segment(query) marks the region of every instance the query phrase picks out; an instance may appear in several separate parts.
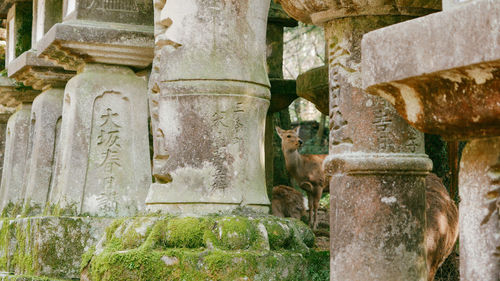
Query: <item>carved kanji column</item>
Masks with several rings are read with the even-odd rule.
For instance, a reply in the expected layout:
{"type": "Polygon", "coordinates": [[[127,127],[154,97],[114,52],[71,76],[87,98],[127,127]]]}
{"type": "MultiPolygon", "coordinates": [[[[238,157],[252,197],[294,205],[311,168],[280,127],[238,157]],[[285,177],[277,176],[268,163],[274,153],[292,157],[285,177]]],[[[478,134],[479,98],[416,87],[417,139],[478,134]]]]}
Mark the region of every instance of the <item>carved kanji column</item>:
{"type": "Polygon", "coordinates": [[[195,213],[200,214],[233,209],[239,206],[248,206],[267,213],[269,202],[266,192],[264,164],[264,131],[266,111],[269,105],[269,80],[265,71],[266,29],[269,0],[220,1],[180,0],[158,1],[154,4],[157,10],[156,31],[156,47],[157,63],[152,74],[151,115],[154,139],[153,174],[156,182],[151,185],[146,202],[150,211],[158,210],[174,213],[195,213]]]}
{"type": "Polygon", "coordinates": [[[438,134],[449,141],[469,140],[462,154],[459,179],[460,211],[459,225],[460,229],[460,279],[468,281],[476,280],[493,281],[500,280],[500,264],[498,260],[498,248],[500,244],[499,196],[500,180],[500,53],[498,45],[500,2],[492,0],[478,1],[449,1],[442,1],[445,11],[369,33],[363,38],[363,80],[368,92],[386,98],[411,125],[427,133],[438,134]]]}
{"type": "Polygon", "coordinates": [[[424,178],[433,165],[424,152],[423,135],[408,125],[387,102],[380,98],[367,95],[361,88],[361,40],[364,33],[439,9],[438,1],[426,1],[416,4],[410,2],[384,6],[375,1],[355,1],[339,5],[337,1],[293,0],[281,0],[284,9],[299,20],[324,26],[328,48],[330,111],[330,136],[329,157],[324,161],[325,168],[330,176],[331,210],[330,236],[331,250],[331,280],[425,280],[427,276],[424,236],[425,218],[425,193],[424,178]]]}

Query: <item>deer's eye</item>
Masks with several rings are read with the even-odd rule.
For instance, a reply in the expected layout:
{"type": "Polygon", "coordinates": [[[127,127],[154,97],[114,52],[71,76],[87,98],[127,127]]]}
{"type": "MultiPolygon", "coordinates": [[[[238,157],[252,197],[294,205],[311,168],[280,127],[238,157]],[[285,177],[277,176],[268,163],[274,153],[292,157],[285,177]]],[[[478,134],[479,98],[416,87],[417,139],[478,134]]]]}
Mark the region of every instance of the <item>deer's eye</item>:
{"type": "Polygon", "coordinates": [[[287,138],[291,138],[291,136],[289,135],[287,135],[287,138]]]}

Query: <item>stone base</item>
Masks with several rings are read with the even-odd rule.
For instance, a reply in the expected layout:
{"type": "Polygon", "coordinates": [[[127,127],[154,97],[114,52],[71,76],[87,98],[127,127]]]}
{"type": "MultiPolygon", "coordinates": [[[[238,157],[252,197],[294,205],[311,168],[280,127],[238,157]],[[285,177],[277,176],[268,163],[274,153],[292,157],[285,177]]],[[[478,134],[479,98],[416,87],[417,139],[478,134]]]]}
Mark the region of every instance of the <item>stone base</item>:
{"type": "Polygon", "coordinates": [[[84,252],[89,250],[90,246],[96,244],[99,237],[103,234],[106,227],[111,223],[112,219],[96,218],[64,217],[29,217],[31,218],[4,219],[0,221],[0,270],[6,274],[0,276],[0,280],[43,280],[38,277],[26,277],[29,276],[44,276],[45,280],[73,279],[79,277],[81,257],[84,252]]]}
{"type": "Polygon", "coordinates": [[[83,258],[81,280],[262,280],[327,280],[329,259],[328,252],[316,252],[310,249],[314,243],[314,236],[310,229],[302,222],[292,219],[284,219],[256,214],[252,217],[232,216],[208,216],[196,218],[192,217],[148,217],[116,220],[107,230],[105,235],[95,248],[85,254],[83,258]]]}
{"type": "Polygon", "coordinates": [[[11,275],[7,273],[0,273],[0,281],[69,281],[72,279],[59,279],[43,277],[34,276],[22,275],[11,275]]]}

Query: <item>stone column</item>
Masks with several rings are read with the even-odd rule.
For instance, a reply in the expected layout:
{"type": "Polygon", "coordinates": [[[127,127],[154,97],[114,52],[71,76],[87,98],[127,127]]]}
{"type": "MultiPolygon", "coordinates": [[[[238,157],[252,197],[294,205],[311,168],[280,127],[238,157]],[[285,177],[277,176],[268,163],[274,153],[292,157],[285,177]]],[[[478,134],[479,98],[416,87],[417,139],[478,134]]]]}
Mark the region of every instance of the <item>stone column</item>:
{"type": "Polygon", "coordinates": [[[38,55],[68,70],[78,71],[76,75],[66,85],[64,97],[61,128],[60,153],[55,162],[55,183],[49,194],[49,202],[57,207],[56,213],[87,214],[113,217],[134,215],[145,208],[144,202],[151,180],[151,174],[148,139],[147,83],[130,68],[143,69],[149,66],[153,58],[153,25],[152,21],[153,5],[151,1],[134,0],[128,1],[100,0],[90,2],[82,0],[63,0],[63,8],[62,23],[55,24],[37,43],[38,55]]]}
{"type": "Polygon", "coordinates": [[[459,184],[460,204],[460,280],[476,280],[495,281],[500,279],[500,266],[494,252],[499,245],[498,194],[499,173],[498,169],[500,137],[500,52],[498,41],[500,2],[491,0],[478,1],[459,1],[468,3],[461,4],[457,1],[442,1],[448,10],[367,34],[363,40],[363,82],[370,93],[384,97],[394,105],[402,117],[418,129],[428,133],[438,134],[451,141],[470,140],[462,155],[459,184]]]}
{"type": "Polygon", "coordinates": [[[494,188],[498,188],[500,183],[500,137],[474,140],[468,143],[463,151],[459,177],[460,187],[460,217],[459,221],[460,229],[460,272],[461,280],[485,280],[492,281],[500,279],[500,264],[495,253],[500,245],[499,226],[500,221],[498,212],[494,213],[495,209],[499,207],[496,202],[491,202],[486,194],[494,188]]]}
{"type": "Polygon", "coordinates": [[[332,20],[325,25],[326,38],[328,42],[328,49],[330,96],[330,137],[329,156],[325,162],[325,167],[331,176],[330,186],[331,194],[331,280],[425,280],[427,274],[424,238],[425,224],[425,176],[433,165],[424,152],[423,134],[408,126],[392,107],[381,98],[368,95],[361,90],[360,71],[360,44],[363,33],[407,19],[399,16],[349,17],[332,20]]]}
{"type": "Polygon", "coordinates": [[[281,0],[283,7],[295,18],[307,22],[324,25],[328,48],[330,111],[330,136],[329,155],[324,164],[326,172],[330,175],[331,213],[330,218],[331,280],[427,280],[426,256],[424,239],[425,221],[425,177],[433,164],[424,153],[423,135],[405,123],[390,104],[380,98],[367,95],[361,88],[361,41],[363,33],[409,19],[429,10],[412,7],[397,7],[384,6],[377,3],[350,3],[339,7],[335,1],[325,1],[320,5],[312,0],[281,0]]]}
{"type": "Polygon", "coordinates": [[[25,206],[24,209],[27,215],[41,214],[48,201],[50,190],[54,183],[55,177],[55,160],[59,152],[59,143],[62,118],[62,109],[64,90],[63,88],[51,88],[44,91],[33,100],[30,122],[30,139],[27,151],[27,161],[24,186],[26,190],[24,201],[25,206]]]}
{"type": "Polygon", "coordinates": [[[23,102],[18,108],[14,114],[9,119],[7,126],[5,146],[5,153],[2,178],[0,189],[1,207],[2,211],[5,216],[18,215],[11,212],[14,207],[20,209],[25,194],[23,189],[24,177],[24,173],[26,168],[27,150],[29,139],[29,130],[31,110],[31,102],[23,102]]]}
{"type": "Polygon", "coordinates": [[[154,142],[153,174],[156,182],[151,185],[146,202],[150,211],[159,210],[172,213],[192,213],[201,214],[233,209],[239,206],[247,206],[267,213],[270,202],[267,198],[264,165],[264,140],[265,118],[269,102],[269,81],[265,69],[265,37],[269,0],[251,0],[235,1],[169,0],[156,2],[159,18],[155,24],[160,26],[156,38],[157,55],[159,55],[158,72],[152,87],[151,114],[154,142]]]}

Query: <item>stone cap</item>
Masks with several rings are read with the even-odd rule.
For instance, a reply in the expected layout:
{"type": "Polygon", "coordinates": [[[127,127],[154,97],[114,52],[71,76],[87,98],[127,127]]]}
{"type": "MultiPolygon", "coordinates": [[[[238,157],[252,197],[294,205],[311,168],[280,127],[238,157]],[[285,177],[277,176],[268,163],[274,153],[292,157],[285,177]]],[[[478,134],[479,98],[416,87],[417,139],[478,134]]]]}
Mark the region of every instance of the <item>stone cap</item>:
{"type": "Polygon", "coordinates": [[[23,102],[30,102],[34,100],[34,98],[41,92],[31,89],[31,87],[23,87],[17,84],[13,79],[2,76],[0,76],[0,105],[10,108],[16,107],[23,102]]]}
{"type": "Polygon", "coordinates": [[[500,94],[499,90],[500,72],[500,20],[500,1],[484,0],[475,2],[453,9],[380,29],[366,34],[362,42],[362,62],[363,84],[368,92],[385,98],[394,105],[402,117],[419,130],[430,133],[439,134],[448,139],[467,139],[500,135],[500,94]]]}
{"type": "Polygon", "coordinates": [[[325,115],[329,116],[329,82],[328,67],[329,66],[325,65],[320,67],[314,68],[302,74],[297,77],[297,95],[309,101],[314,104],[319,111],[325,115]]]}
{"type": "Polygon", "coordinates": [[[8,76],[17,80],[17,81],[21,82],[26,86],[30,86],[36,90],[42,90],[47,87],[64,87],[67,81],[73,77],[77,72],[65,70],[61,67],[55,65],[51,62],[37,57],[36,52],[37,51],[32,50],[25,52],[10,63],[8,67],[8,76]]]}
{"type": "Polygon", "coordinates": [[[356,16],[381,15],[395,15],[420,16],[439,11],[441,8],[441,0],[396,0],[394,4],[384,4],[387,2],[375,0],[357,0],[341,2],[334,0],[277,0],[283,7],[283,8],[289,15],[298,20],[305,23],[312,23],[317,25],[321,25],[336,18],[356,16]]]}
{"type": "Polygon", "coordinates": [[[284,26],[285,27],[294,27],[298,25],[298,22],[294,19],[288,16],[281,6],[281,5],[275,2],[275,0],[271,0],[271,4],[270,6],[268,18],[268,22],[271,23],[284,26]]]}
{"type": "Polygon", "coordinates": [[[75,21],[55,24],[37,44],[38,55],[53,62],[67,70],[71,70],[76,71],[86,63],[90,62],[119,65],[130,66],[138,68],[144,68],[152,63],[154,55],[154,35],[153,26],[143,26],[123,24],[85,21],[75,21]]]}

